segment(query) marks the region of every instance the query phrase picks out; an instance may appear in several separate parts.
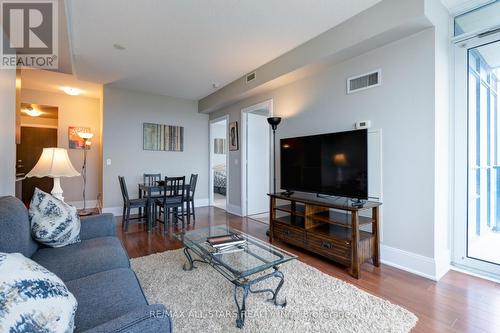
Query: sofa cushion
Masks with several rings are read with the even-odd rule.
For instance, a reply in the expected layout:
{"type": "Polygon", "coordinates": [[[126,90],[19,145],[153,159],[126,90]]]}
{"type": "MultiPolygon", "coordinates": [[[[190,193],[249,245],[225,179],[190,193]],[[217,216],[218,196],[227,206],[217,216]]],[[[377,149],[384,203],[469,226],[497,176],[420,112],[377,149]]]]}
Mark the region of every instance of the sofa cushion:
{"type": "Polygon", "coordinates": [[[135,274],[131,269],[121,268],[95,274],[67,282],[68,289],[73,293],[78,301],[78,308],[75,319],[76,332],[81,332],[102,324],[114,319],[122,316],[129,312],[146,305],[147,303],[135,274]]]}
{"type": "Polygon", "coordinates": [[[68,290],[65,284],[54,274],[19,253],[0,253],[0,332],[44,332],[59,333],[72,332],[74,328],[75,313],[77,309],[77,302],[75,298],[68,290]]]}
{"type": "Polygon", "coordinates": [[[86,216],[81,218],[81,225],[80,236],[81,240],[86,240],[94,238],[113,236],[117,235],[117,230],[116,221],[114,215],[109,213],[105,213],[103,214],[86,216]]]}
{"type": "Polygon", "coordinates": [[[122,316],[86,331],[84,333],[108,333],[112,332],[129,333],[172,333],[172,323],[168,312],[162,304],[154,304],[136,308],[132,311],[127,313],[122,316]]]}
{"type": "Polygon", "coordinates": [[[32,259],[56,274],[64,281],[74,280],[85,276],[117,268],[126,268],[130,267],[128,257],[118,238],[114,237],[102,237],[87,240],[61,248],[41,248],[33,255],[32,259]]]}
{"type": "Polygon", "coordinates": [[[27,257],[31,257],[38,249],[38,244],[32,239],[31,234],[30,223],[27,209],[21,201],[14,197],[11,196],[7,197],[0,197],[0,252],[11,253],[17,252],[22,254],[27,257]]]}
{"type": "Polygon", "coordinates": [[[32,235],[34,239],[40,243],[50,247],[61,247],[80,242],[80,219],[76,208],[49,194],[37,188],[36,187],[29,208],[29,214],[31,225],[32,235]]]}

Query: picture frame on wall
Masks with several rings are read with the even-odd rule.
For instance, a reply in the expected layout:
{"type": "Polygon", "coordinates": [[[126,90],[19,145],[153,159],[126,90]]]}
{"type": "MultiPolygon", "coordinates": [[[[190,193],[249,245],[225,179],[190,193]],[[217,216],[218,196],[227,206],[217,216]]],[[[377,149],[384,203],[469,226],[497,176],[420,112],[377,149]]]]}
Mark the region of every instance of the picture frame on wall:
{"type": "Polygon", "coordinates": [[[229,150],[232,151],[237,151],[239,148],[239,141],[238,126],[238,122],[231,122],[229,125],[229,150]]]}
{"type": "Polygon", "coordinates": [[[148,123],[143,123],[143,150],[158,151],[165,151],[182,152],[184,149],[184,127],[160,124],[148,123]]]}
{"type": "Polygon", "coordinates": [[[214,154],[227,154],[226,141],[228,141],[224,138],[215,138],[214,141],[214,154]]]}
{"type": "MultiPolygon", "coordinates": [[[[85,143],[84,139],[83,139],[77,134],[80,133],[91,133],[91,129],[89,127],[85,127],[69,126],[68,129],[68,145],[69,149],[84,149],[85,143]]],[[[90,149],[90,146],[88,146],[88,149],[90,149]]]]}

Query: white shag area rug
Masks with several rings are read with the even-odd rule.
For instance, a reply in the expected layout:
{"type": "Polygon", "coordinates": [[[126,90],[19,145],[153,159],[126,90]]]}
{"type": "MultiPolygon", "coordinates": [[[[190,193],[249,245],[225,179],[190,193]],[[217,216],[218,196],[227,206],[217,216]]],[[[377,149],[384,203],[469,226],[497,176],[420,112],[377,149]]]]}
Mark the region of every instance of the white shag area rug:
{"type": "MultiPolygon", "coordinates": [[[[182,250],[174,250],[134,259],[130,261],[150,304],[161,303],[165,305],[172,317],[174,332],[306,332],[363,332],[408,332],[415,326],[418,319],[414,314],[401,307],[363,291],[352,285],[330,276],[297,260],[293,260],[279,267],[285,276],[285,282],[278,296],[279,301],[286,298],[287,304],[283,309],[267,301],[271,294],[249,294],[247,301],[247,312],[244,329],[236,329],[236,307],[233,297],[234,285],[211,267],[202,263],[194,263],[198,268],[185,272],[182,267],[186,260],[182,250]]],[[[271,279],[253,287],[276,286],[278,279],[271,279]]]]}

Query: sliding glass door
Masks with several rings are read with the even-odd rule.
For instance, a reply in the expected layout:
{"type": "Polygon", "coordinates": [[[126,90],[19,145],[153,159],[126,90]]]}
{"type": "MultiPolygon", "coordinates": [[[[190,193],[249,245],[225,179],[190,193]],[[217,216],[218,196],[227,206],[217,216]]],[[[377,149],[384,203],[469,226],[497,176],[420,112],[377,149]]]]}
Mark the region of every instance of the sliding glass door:
{"type": "Polygon", "coordinates": [[[498,169],[499,165],[499,139],[498,132],[499,128],[498,105],[498,92],[500,72],[500,41],[468,49],[469,109],[469,178],[469,187],[468,241],[467,248],[469,257],[493,263],[500,264],[500,229],[499,188],[500,182],[498,169]]]}
{"type": "Polygon", "coordinates": [[[500,36],[491,35],[483,38],[477,38],[457,45],[455,54],[456,72],[455,92],[456,98],[455,111],[456,177],[455,225],[454,261],[458,264],[500,278],[500,124],[499,103],[500,81],[500,36]]]}

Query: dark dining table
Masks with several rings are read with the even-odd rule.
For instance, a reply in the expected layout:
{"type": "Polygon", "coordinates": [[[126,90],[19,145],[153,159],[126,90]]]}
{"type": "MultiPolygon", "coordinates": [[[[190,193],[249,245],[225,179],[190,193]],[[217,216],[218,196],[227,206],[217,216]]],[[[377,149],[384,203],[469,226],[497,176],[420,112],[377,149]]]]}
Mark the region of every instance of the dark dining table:
{"type": "MultiPolygon", "coordinates": [[[[138,186],[139,194],[139,198],[147,198],[147,213],[146,211],[147,219],[147,224],[148,232],[151,232],[154,222],[154,218],[153,214],[154,210],[154,203],[155,199],[160,198],[162,194],[154,195],[154,193],[161,193],[169,188],[164,185],[156,184],[147,184],[139,183],[138,186]]],[[[190,185],[185,183],[184,188],[184,193],[189,193],[190,189],[190,185]]],[[[142,209],[139,209],[139,215],[142,215],[142,209]]]]}

